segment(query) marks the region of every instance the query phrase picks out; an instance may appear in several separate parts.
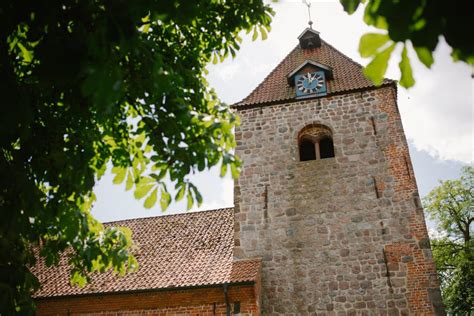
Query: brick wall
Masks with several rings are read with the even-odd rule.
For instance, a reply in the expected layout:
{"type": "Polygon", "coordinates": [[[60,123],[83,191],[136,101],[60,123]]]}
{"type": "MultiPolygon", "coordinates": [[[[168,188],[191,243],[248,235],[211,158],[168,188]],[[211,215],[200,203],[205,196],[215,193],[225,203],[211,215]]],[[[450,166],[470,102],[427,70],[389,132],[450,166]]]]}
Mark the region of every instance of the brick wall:
{"type": "MultiPolygon", "coordinates": [[[[224,297],[223,286],[208,288],[200,288],[176,291],[163,291],[142,293],[126,294],[93,295],[77,297],[42,299],[37,299],[37,315],[105,315],[109,316],[124,315],[166,315],[170,316],[177,315],[226,315],[226,306],[224,297]]],[[[250,285],[242,286],[229,286],[228,296],[232,314],[233,314],[236,301],[240,303],[241,315],[260,315],[256,295],[257,287],[250,285]]]]}
{"type": "Polygon", "coordinates": [[[439,285],[436,278],[425,222],[417,195],[417,190],[407,145],[397,107],[394,86],[285,104],[278,104],[237,110],[242,123],[236,130],[237,152],[244,162],[241,176],[235,183],[235,243],[234,254],[236,258],[263,257],[262,285],[263,313],[278,315],[307,315],[318,313],[333,315],[373,314],[382,315],[434,314],[436,309],[442,315],[443,309],[439,302],[439,285]],[[300,130],[311,124],[322,124],[332,130],[336,158],[299,162],[297,137],[300,130]]]}

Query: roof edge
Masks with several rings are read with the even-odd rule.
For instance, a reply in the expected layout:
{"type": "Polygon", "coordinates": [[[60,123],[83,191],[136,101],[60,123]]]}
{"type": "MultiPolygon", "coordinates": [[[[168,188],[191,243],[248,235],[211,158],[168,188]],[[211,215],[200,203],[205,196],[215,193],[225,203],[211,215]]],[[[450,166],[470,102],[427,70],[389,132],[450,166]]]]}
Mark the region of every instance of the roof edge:
{"type": "Polygon", "coordinates": [[[220,287],[226,284],[232,286],[244,286],[255,285],[256,281],[242,281],[238,282],[225,282],[221,283],[209,284],[194,286],[175,287],[163,288],[156,288],[142,289],[123,291],[94,292],[87,293],[73,294],[53,296],[41,296],[33,297],[34,300],[42,301],[46,300],[59,299],[66,299],[83,297],[94,296],[120,295],[146,293],[161,292],[172,291],[191,290],[203,288],[211,288],[220,287]]]}
{"type": "Polygon", "coordinates": [[[378,86],[373,86],[354,89],[348,90],[343,90],[335,92],[329,93],[323,96],[316,96],[310,97],[303,99],[298,99],[294,98],[290,99],[286,99],[274,100],[266,102],[254,103],[243,104],[241,103],[237,103],[230,105],[231,109],[237,109],[235,110],[245,109],[256,108],[274,105],[276,104],[289,103],[299,102],[303,100],[307,100],[320,99],[333,96],[350,93],[355,93],[363,91],[367,91],[374,90],[391,86],[397,90],[397,82],[394,80],[390,80],[389,82],[385,82],[378,86]]]}

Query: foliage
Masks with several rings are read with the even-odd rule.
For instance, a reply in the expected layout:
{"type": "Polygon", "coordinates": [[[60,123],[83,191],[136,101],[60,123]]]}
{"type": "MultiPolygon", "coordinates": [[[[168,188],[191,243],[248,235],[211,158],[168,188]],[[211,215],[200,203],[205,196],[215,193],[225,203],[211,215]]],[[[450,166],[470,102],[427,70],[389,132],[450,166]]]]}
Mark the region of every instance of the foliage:
{"type": "Polygon", "coordinates": [[[39,284],[28,268],[35,262],[33,244],[49,266],[57,264],[61,253],[68,250],[73,282],[83,284],[91,272],[112,269],[121,274],[136,268],[136,262],[131,253],[131,232],[117,227],[104,227],[90,216],[89,210],[95,198],[92,189],[109,164],[113,166],[114,183],[121,183],[149,208],[158,202],[164,210],[173,199],[163,180],[169,178],[176,186],[176,201],[186,197],[189,209],[194,202],[201,203],[202,197],[187,177],[188,173],[221,164],[223,175],[229,167],[234,177],[239,174],[239,161],[231,152],[235,144],[232,129],[239,121],[219,100],[204,78],[206,64],[216,62],[236,53],[240,42],[239,31],[245,30],[265,39],[273,11],[260,1],[186,1],[143,1],[71,0],[37,1],[3,1],[0,7],[0,89],[3,102],[0,112],[0,268],[0,314],[27,313],[32,311],[31,293],[39,284]]]}
{"type": "Polygon", "coordinates": [[[430,68],[434,61],[433,54],[441,35],[452,49],[452,57],[454,61],[463,61],[474,66],[474,43],[467,34],[472,27],[472,22],[474,18],[474,12],[471,1],[456,1],[451,3],[440,1],[418,0],[339,0],[348,14],[354,13],[361,3],[366,3],[364,14],[364,23],[384,31],[380,33],[368,33],[361,37],[359,50],[362,57],[372,57],[371,61],[365,70],[365,74],[377,84],[382,82],[389,60],[396,44],[401,43],[403,47],[399,66],[401,73],[400,84],[407,88],[412,87],[415,83],[407,50],[413,48],[418,58],[426,67],[430,68]]]}
{"type": "Polygon", "coordinates": [[[436,221],[439,228],[446,234],[441,238],[432,241],[433,254],[440,279],[443,298],[448,311],[454,315],[469,315],[474,312],[474,241],[472,237],[472,224],[474,220],[474,167],[464,167],[462,177],[457,180],[449,180],[441,182],[440,186],[431,191],[425,199],[426,209],[432,219],[436,221]]]}

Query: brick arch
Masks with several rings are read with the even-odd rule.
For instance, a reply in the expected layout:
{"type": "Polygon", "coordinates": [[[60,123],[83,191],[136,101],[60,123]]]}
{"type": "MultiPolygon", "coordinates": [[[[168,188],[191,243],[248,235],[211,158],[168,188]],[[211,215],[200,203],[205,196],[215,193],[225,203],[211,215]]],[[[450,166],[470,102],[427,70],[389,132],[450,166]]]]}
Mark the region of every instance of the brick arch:
{"type": "Polygon", "coordinates": [[[298,139],[299,141],[304,138],[309,139],[315,141],[317,141],[325,137],[328,137],[333,138],[331,129],[324,125],[320,124],[311,124],[302,128],[298,133],[298,139]]]}
{"type": "Polygon", "coordinates": [[[324,122],[317,120],[313,121],[307,122],[302,122],[295,126],[293,130],[293,137],[297,142],[299,139],[299,135],[300,137],[301,132],[307,129],[315,127],[322,127],[326,129],[331,133],[331,137],[334,137],[335,131],[333,127],[329,124],[326,122],[324,122]]]}

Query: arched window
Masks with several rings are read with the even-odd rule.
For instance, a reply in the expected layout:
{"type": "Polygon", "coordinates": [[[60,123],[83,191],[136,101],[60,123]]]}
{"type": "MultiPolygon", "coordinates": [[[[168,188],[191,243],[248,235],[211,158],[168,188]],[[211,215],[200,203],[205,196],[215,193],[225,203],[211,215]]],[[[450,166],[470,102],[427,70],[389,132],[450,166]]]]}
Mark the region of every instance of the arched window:
{"type": "Polygon", "coordinates": [[[335,157],[332,135],[330,129],[322,125],[311,125],[306,127],[301,130],[298,137],[300,161],[316,160],[328,158],[335,157]]]}
{"type": "Polygon", "coordinates": [[[316,159],[316,155],[314,143],[311,140],[307,139],[302,139],[300,142],[300,160],[303,161],[314,160],[316,159]]]}
{"type": "Polygon", "coordinates": [[[334,157],[335,156],[334,152],[334,148],[332,139],[329,137],[323,137],[319,142],[320,151],[320,155],[321,159],[334,157]]]}

